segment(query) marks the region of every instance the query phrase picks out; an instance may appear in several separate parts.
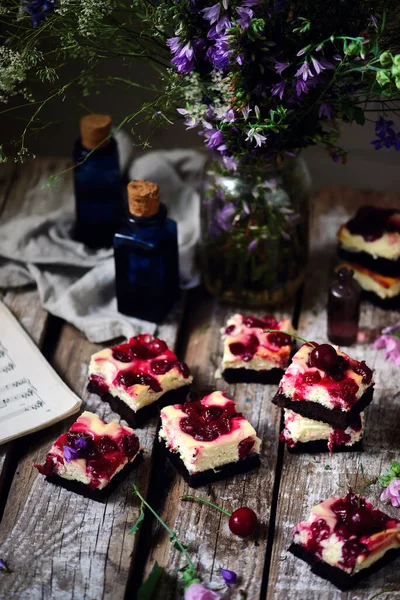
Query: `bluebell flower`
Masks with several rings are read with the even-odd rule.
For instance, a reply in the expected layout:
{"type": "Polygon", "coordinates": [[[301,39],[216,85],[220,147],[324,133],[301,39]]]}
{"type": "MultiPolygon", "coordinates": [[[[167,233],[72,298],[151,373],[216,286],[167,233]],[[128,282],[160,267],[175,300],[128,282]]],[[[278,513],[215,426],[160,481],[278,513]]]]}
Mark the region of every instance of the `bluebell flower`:
{"type": "Polygon", "coordinates": [[[295,77],[301,77],[305,82],[309,77],[312,78],[313,74],[307,61],[304,61],[300,68],[298,70],[295,74],[295,77]]]}
{"type": "Polygon", "coordinates": [[[276,73],[281,74],[286,68],[290,66],[290,63],[286,62],[283,62],[275,61],[275,65],[274,68],[276,72],[276,73]]]}
{"type": "Polygon", "coordinates": [[[210,25],[218,21],[220,15],[221,7],[220,3],[217,3],[213,5],[213,6],[202,9],[201,12],[203,14],[203,18],[208,21],[209,21],[210,25]]]}
{"type": "Polygon", "coordinates": [[[280,95],[279,96],[280,100],[282,100],[286,85],[286,84],[285,80],[274,85],[271,90],[272,96],[280,95]]]}
{"type": "Polygon", "coordinates": [[[36,28],[50,13],[54,11],[54,8],[56,0],[33,0],[25,4],[24,5],[24,9],[30,16],[33,28],[36,28]]]}
{"type": "Polygon", "coordinates": [[[253,12],[250,8],[244,7],[237,7],[237,12],[239,16],[237,20],[238,25],[242,28],[240,29],[246,30],[249,26],[253,17],[254,13],[253,12]]]}
{"type": "Polygon", "coordinates": [[[325,116],[329,119],[332,119],[334,115],[333,107],[330,104],[326,103],[322,103],[320,106],[319,112],[319,116],[320,118],[324,116],[325,116]]]}
{"type": "Polygon", "coordinates": [[[195,63],[194,56],[194,51],[192,46],[190,42],[184,43],[181,41],[179,37],[168,38],[167,43],[174,57],[171,62],[174,64],[179,74],[180,73],[187,74],[194,70],[195,63]]]}
{"type": "Polygon", "coordinates": [[[377,135],[378,139],[372,141],[371,144],[374,146],[375,150],[379,150],[384,147],[389,149],[393,147],[398,151],[400,151],[400,133],[396,133],[393,128],[394,122],[390,120],[386,120],[381,116],[379,120],[376,122],[375,131],[377,135]]]}

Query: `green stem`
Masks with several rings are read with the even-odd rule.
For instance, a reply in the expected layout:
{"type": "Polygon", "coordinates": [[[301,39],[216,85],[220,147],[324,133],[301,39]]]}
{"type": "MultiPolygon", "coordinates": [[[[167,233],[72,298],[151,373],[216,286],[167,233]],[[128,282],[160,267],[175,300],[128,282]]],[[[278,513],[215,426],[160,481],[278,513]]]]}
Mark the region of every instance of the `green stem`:
{"type": "Polygon", "coordinates": [[[314,348],[318,347],[313,343],[300,336],[281,330],[267,329],[269,330],[263,330],[263,333],[274,333],[272,332],[280,333],[284,333],[292,337],[309,345],[314,348]]]}
{"type": "Polygon", "coordinates": [[[185,495],[181,497],[181,500],[192,500],[209,505],[213,507],[229,517],[233,514],[229,512],[217,505],[213,503],[212,502],[200,497],[189,495],[185,495]]]}
{"type": "Polygon", "coordinates": [[[388,589],[380,591],[369,598],[368,600],[373,600],[378,597],[384,594],[389,593],[395,591],[392,589],[388,589]]]}
{"type": "Polygon", "coordinates": [[[196,569],[190,558],[190,557],[185,548],[177,536],[167,525],[161,518],[157,513],[147,502],[141,494],[137,486],[133,483],[132,485],[134,492],[145,506],[146,506],[166,530],[169,534],[172,540],[176,543],[180,550],[184,555],[187,561],[189,567],[195,571],[196,569]]]}

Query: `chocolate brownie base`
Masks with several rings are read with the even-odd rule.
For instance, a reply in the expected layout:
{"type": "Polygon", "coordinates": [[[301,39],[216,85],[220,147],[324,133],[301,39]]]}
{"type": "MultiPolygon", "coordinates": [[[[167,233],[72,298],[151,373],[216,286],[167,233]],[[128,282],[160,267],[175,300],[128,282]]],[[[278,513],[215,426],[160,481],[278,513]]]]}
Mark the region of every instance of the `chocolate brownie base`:
{"type": "Polygon", "coordinates": [[[160,397],[157,401],[150,405],[145,406],[137,412],[133,411],[125,402],[118,397],[115,397],[108,393],[100,393],[97,385],[94,381],[89,381],[87,388],[89,392],[99,395],[103,401],[108,402],[113,411],[117,413],[131,426],[135,428],[143,427],[149,419],[159,414],[160,409],[168,405],[175,404],[182,404],[187,401],[187,397],[190,391],[192,385],[187,385],[167,392],[160,397]]]}
{"type": "Polygon", "coordinates": [[[160,442],[169,460],[190,487],[195,488],[203,486],[221,480],[226,479],[235,475],[245,473],[260,466],[260,459],[259,455],[254,453],[239,461],[225,465],[216,470],[210,469],[206,471],[190,474],[186,468],[183,462],[176,453],[168,450],[164,441],[160,442]]]}
{"type": "Polygon", "coordinates": [[[336,429],[345,429],[353,423],[357,417],[371,402],[373,398],[373,393],[374,387],[370,386],[365,392],[350,411],[343,411],[339,408],[329,409],[319,403],[303,400],[293,401],[278,391],[271,401],[279,407],[287,408],[307,418],[318,421],[322,421],[329,424],[336,429]]]}
{"type": "MultiPolygon", "coordinates": [[[[287,446],[288,452],[293,454],[306,453],[324,453],[329,452],[328,444],[328,440],[314,440],[306,443],[302,442],[295,443],[297,444],[293,447],[287,446]]],[[[363,451],[362,441],[359,441],[352,445],[344,445],[346,444],[334,445],[332,447],[332,452],[335,453],[363,451]]]]}
{"type": "Polygon", "coordinates": [[[115,491],[118,486],[122,483],[131,471],[139,465],[142,460],[142,452],[140,452],[132,462],[127,463],[127,465],[113,477],[106,487],[100,490],[92,489],[80,482],[66,479],[57,475],[50,475],[46,476],[46,480],[51,483],[88,498],[95,501],[104,503],[111,493],[115,491]]]}
{"type": "Polygon", "coordinates": [[[375,258],[370,254],[363,251],[359,252],[354,252],[347,250],[340,245],[338,246],[338,256],[345,261],[351,263],[362,266],[374,272],[384,276],[398,278],[400,277],[400,259],[395,260],[391,260],[379,257],[375,258]]]}
{"type": "Polygon", "coordinates": [[[340,569],[317,559],[314,554],[308,551],[300,545],[292,543],[288,550],[295,556],[309,564],[313,573],[329,581],[342,591],[345,591],[352,587],[386,565],[390,564],[395,559],[400,556],[400,549],[389,550],[384,556],[373,564],[368,568],[364,569],[353,575],[349,575],[340,569]]]}
{"type": "Polygon", "coordinates": [[[379,296],[372,292],[368,291],[362,291],[362,299],[367,301],[385,310],[391,310],[400,311],[400,294],[392,298],[384,299],[380,298],[379,296]]]}
{"type": "Polygon", "coordinates": [[[285,370],[279,368],[275,368],[268,370],[261,370],[259,371],[251,369],[241,368],[226,368],[222,374],[223,378],[229,383],[249,383],[272,384],[278,384],[285,370]]]}

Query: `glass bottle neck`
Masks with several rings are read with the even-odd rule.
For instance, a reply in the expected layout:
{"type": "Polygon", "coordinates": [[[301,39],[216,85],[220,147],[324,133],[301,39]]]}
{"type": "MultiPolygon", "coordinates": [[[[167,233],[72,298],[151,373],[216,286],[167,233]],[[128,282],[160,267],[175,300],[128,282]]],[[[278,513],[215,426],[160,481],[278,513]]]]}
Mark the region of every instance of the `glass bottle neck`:
{"type": "Polygon", "coordinates": [[[167,210],[166,206],[162,203],[160,203],[160,209],[156,214],[149,217],[139,217],[132,214],[128,212],[128,223],[135,227],[145,227],[158,226],[162,224],[165,220],[167,216],[167,210]]]}

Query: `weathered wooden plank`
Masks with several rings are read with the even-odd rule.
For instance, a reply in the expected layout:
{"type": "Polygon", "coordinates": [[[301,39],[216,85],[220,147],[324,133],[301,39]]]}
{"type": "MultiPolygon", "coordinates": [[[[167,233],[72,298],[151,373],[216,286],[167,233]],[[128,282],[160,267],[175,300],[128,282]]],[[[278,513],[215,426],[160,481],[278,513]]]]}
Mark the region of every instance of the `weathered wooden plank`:
{"type": "MultiPolygon", "coordinates": [[[[28,161],[24,166],[18,166],[17,173],[14,165],[6,163],[0,171],[0,214],[2,221],[10,219],[14,217],[28,215],[33,213],[38,214],[56,209],[60,202],[67,202],[71,194],[71,184],[64,187],[62,191],[44,190],[43,186],[51,175],[64,169],[68,164],[67,160],[57,159],[39,159],[34,161],[28,161]]],[[[14,291],[2,294],[2,299],[18,319],[39,347],[42,345],[49,315],[40,306],[39,296],[36,290],[14,291]]],[[[4,495],[8,491],[2,487],[2,481],[8,480],[7,474],[1,471],[8,451],[12,449],[14,454],[23,441],[2,446],[0,446],[0,489],[4,495]]],[[[9,468],[13,468],[13,461],[8,461],[9,468]]]]}
{"type": "MultiPolygon", "coordinates": [[[[143,447],[147,450],[142,464],[118,489],[104,505],[92,501],[47,483],[32,467],[33,463],[43,461],[46,452],[57,436],[69,427],[73,418],[31,437],[28,452],[20,462],[10,492],[0,531],[0,539],[5,540],[0,546],[0,555],[6,557],[16,573],[4,580],[4,591],[10,597],[22,597],[29,589],[29,598],[56,598],[61,600],[69,598],[92,599],[110,598],[119,599],[124,597],[131,561],[131,555],[136,553],[136,536],[127,534],[138,516],[138,508],[132,499],[131,484],[133,480],[146,493],[151,470],[152,450],[158,419],[153,419],[145,428],[137,431],[143,447]]],[[[92,344],[70,325],[65,324],[51,362],[61,376],[72,389],[84,399],[84,408],[94,411],[107,420],[120,418],[99,397],[86,393],[87,367],[91,354],[99,349],[99,345],[92,344]]],[[[168,324],[159,328],[157,334],[167,340],[173,347],[176,337],[177,325],[168,324]]]]}
{"type": "MultiPolygon", "coordinates": [[[[257,598],[260,594],[268,532],[268,525],[277,458],[279,424],[280,414],[271,403],[274,387],[251,384],[228,385],[221,379],[215,380],[214,374],[220,363],[222,352],[219,330],[237,309],[220,305],[215,300],[208,298],[193,306],[190,311],[190,320],[187,324],[189,337],[185,358],[194,373],[195,381],[194,397],[200,397],[216,389],[225,390],[254,426],[262,440],[262,465],[260,469],[195,491],[191,490],[168,463],[160,466],[160,476],[164,492],[157,494],[157,489],[151,496],[155,507],[167,523],[189,547],[189,552],[204,582],[214,586],[223,584],[219,571],[220,566],[231,569],[239,574],[239,587],[247,593],[247,598],[257,598]],[[180,501],[181,495],[190,493],[207,498],[230,511],[244,505],[252,507],[259,516],[262,523],[256,539],[242,540],[229,532],[228,518],[212,508],[202,504],[180,501]]],[[[145,577],[156,560],[166,568],[166,575],[161,582],[155,598],[164,600],[181,597],[182,589],[178,582],[178,570],[184,563],[183,555],[171,548],[168,536],[155,522],[153,528],[152,541],[145,569],[145,577]]],[[[291,316],[293,307],[289,306],[283,313],[291,316]]]]}
{"type": "MultiPolygon", "coordinates": [[[[363,453],[304,455],[295,455],[285,452],[278,499],[276,527],[267,595],[268,599],[283,600],[289,597],[297,597],[302,600],[334,600],[367,599],[383,589],[399,590],[390,594],[390,598],[400,598],[400,570],[397,561],[393,568],[387,567],[348,593],[340,593],[334,586],[311,574],[308,565],[288,554],[287,549],[290,544],[293,528],[296,523],[307,518],[311,507],[320,501],[334,495],[345,495],[348,484],[359,490],[362,486],[360,468],[362,462],[367,475],[372,477],[387,469],[390,461],[400,456],[400,438],[398,434],[398,425],[400,418],[400,407],[398,387],[399,378],[398,367],[384,360],[384,352],[371,350],[371,342],[383,327],[398,321],[398,313],[385,312],[366,303],[362,310],[361,328],[365,329],[366,344],[356,344],[349,350],[350,354],[359,360],[363,359],[376,370],[376,389],[374,402],[366,413],[366,430],[363,453]]],[[[365,203],[400,206],[400,196],[332,190],[319,196],[315,204],[312,240],[311,276],[307,279],[299,328],[300,332],[305,338],[320,341],[326,339],[326,306],[327,291],[335,262],[335,234],[339,226],[356,207],[365,203]]],[[[377,487],[367,490],[366,495],[380,507],[385,508],[379,501],[379,491],[377,487]]]]}

